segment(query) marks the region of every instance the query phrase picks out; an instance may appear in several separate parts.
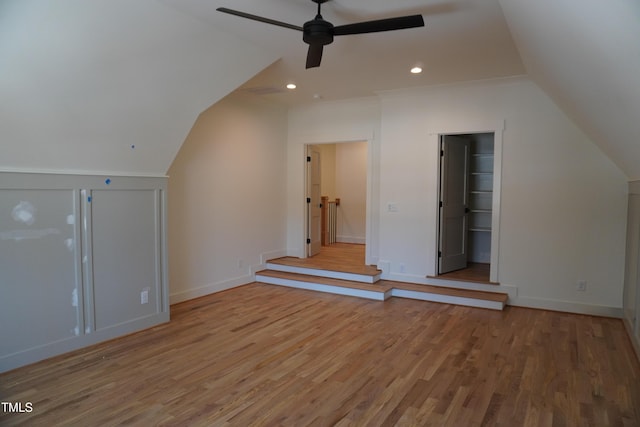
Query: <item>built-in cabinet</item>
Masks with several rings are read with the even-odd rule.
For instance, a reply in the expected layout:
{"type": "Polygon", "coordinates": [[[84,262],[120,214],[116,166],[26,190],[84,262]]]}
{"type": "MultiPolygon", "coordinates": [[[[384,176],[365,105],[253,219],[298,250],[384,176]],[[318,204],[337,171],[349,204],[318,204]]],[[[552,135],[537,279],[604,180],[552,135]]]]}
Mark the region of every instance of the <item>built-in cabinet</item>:
{"type": "Polygon", "coordinates": [[[0,173],[0,348],[0,372],[8,370],[68,351],[155,325],[169,320],[166,237],[166,178],[125,177],[18,173],[0,173]]]}
{"type": "Polygon", "coordinates": [[[469,262],[486,263],[491,263],[491,242],[492,220],[494,158],[494,147],[493,134],[482,133],[469,135],[471,140],[470,147],[469,174],[469,193],[468,197],[469,203],[468,244],[469,262]]]}

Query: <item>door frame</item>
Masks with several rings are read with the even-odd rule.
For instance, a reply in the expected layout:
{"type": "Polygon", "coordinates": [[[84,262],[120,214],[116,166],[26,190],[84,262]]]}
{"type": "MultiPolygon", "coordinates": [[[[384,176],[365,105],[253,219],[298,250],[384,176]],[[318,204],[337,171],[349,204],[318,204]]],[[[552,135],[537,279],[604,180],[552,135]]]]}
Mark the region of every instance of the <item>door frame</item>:
{"type": "Polygon", "coordinates": [[[366,142],[367,146],[366,185],[365,248],[365,265],[377,265],[377,250],[373,247],[375,239],[374,234],[374,227],[376,227],[378,217],[372,210],[377,204],[378,199],[374,200],[376,193],[373,187],[374,183],[373,176],[375,162],[377,157],[373,151],[374,150],[373,137],[356,139],[315,142],[308,142],[303,144],[303,163],[304,167],[303,172],[304,181],[303,185],[304,213],[302,243],[304,250],[302,251],[303,258],[308,258],[307,236],[307,232],[309,225],[309,218],[306,200],[308,196],[307,192],[309,187],[308,181],[307,160],[307,150],[309,146],[331,144],[336,144],[366,142]]]}
{"type": "Polygon", "coordinates": [[[434,191],[433,204],[436,210],[434,227],[437,231],[434,242],[435,250],[434,270],[432,274],[436,276],[438,272],[439,259],[438,255],[439,245],[439,205],[441,169],[440,160],[440,144],[441,136],[446,135],[488,133],[494,133],[494,160],[493,183],[491,248],[490,273],[490,281],[499,283],[499,257],[501,197],[502,167],[503,135],[505,127],[504,119],[496,122],[482,123],[463,125],[447,129],[445,128],[429,133],[430,144],[431,148],[438,159],[434,191]]]}

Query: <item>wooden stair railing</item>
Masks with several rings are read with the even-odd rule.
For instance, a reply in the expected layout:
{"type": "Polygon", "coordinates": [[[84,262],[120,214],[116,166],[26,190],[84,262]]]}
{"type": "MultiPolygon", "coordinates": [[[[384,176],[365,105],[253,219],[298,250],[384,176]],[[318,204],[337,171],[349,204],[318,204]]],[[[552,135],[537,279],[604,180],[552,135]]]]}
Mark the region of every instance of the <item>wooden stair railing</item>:
{"type": "Polygon", "coordinates": [[[337,208],[340,204],[340,197],[331,202],[327,196],[321,196],[321,242],[322,246],[327,246],[336,243],[337,231],[337,208]]]}

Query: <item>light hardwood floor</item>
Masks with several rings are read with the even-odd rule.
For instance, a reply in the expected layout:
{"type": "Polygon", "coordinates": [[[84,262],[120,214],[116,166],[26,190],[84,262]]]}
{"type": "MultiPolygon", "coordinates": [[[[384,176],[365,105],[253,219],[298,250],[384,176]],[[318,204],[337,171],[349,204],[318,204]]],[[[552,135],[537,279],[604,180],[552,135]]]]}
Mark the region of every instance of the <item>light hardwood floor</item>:
{"type": "Polygon", "coordinates": [[[434,277],[442,279],[447,279],[461,281],[466,281],[489,284],[498,284],[490,281],[490,264],[480,263],[468,263],[467,268],[446,273],[434,277]]]}
{"type": "MultiPolygon", "coordinates": [[[[365,265],[365,245],[360,244],[338,243],[321,247],[320,253],[312,257],[305,258],[289,257],[278,258],[268,261],[272,263],[293,266],[369,275],[374,275],[382,273],[375,266],[365,265]]],[[[469,263],[467,268],[451,272],[436,276],[428,276],[433,278],[473,282],[489,284],[498,284],[489,281],[490,275],[490,264],[474,263],[469,263]]]]}
{"type": "Polygon", "coordinates": [[[288,257],[284,257],[268,261],[271,263],[301,267],[369,275],[375,275],[381,273],[375,266],[365,265],[365,245],[357,244],[337,243],[327,246],[322,246],[319,253],[315,256],[306,258],[288,257]]]}
{"type": "Polygon", "coordinates": [[[381,302],[260,284],[252,284],[173,306],[171,323],[0,375],[0,400],[33,403],[32,413],[0,415],[0,425],[130,425],[223,426],[280,425],[287,426],[326,425],[389,426],[393,425],[450,426],[640,426],[640,368],[620,320],[510,307],[502,312],[403,299],[381,302]]]}

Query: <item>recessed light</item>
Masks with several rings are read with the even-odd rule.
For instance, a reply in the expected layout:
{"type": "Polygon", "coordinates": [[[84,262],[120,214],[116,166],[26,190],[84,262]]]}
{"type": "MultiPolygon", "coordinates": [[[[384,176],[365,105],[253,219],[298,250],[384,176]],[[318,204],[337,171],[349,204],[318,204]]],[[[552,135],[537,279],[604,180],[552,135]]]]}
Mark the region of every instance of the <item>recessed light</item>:
{"type": "Polygon", "coordinates": [[[423,71],[421,67],[417,66],[415,66],[409,71],[413,74],[419,74],[423,71]]]}
{"type": "Polygon", "coordinates": [[[297,86],[293,83],[290,83],[286,85],[287,89],[294,90],[292,89],[296,89],[297,86]]]}

